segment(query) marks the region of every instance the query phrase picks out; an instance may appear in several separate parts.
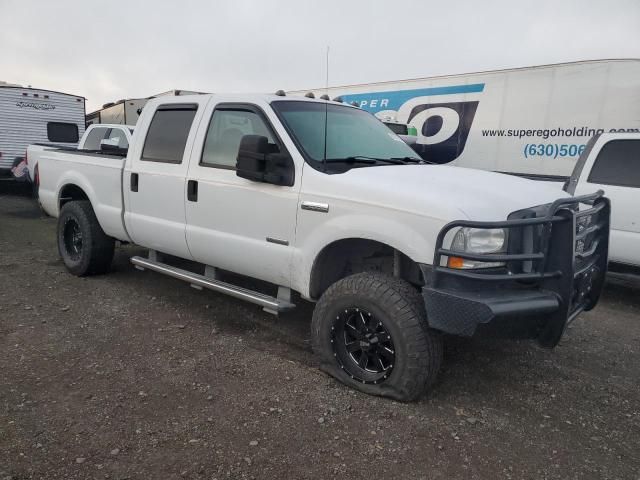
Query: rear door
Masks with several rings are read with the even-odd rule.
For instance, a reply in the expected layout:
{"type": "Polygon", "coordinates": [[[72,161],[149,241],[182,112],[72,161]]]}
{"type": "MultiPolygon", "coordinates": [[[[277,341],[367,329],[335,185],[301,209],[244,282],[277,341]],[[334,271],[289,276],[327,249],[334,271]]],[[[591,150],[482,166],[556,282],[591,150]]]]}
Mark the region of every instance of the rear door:
{"type": "Polygon", "coordinates": [[[610,260],[625,263],[640,264],[640,139],[620,134],[619,138],[611,139],[602,144],[596,155],[585,165],[581,178],[576,189],[576,195],[586,194],[601,189],[611,201],[611,237],[610,260]]]}
{"type": "Polygon", "coordinates": [[[188,162],[202,110],[207,98],[179,102],[175,97],[158,105],[155,110],[151,109],[141,121],[140,132],[146,132],[144,140],[133,144],[129,152],[127,164],[123,177],[123,188],[128,202],[125,211],[125,223],[133,241],[142,246],[184,258],[191,258],[185,238],[185,179],[188,167],[188,162]]]}

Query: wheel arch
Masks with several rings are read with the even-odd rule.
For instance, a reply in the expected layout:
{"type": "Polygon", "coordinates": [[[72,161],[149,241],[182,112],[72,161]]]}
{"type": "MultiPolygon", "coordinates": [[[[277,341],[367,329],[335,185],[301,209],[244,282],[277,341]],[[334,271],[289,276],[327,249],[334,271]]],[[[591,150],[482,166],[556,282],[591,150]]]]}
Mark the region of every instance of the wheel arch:
{"type": "Polygon", "coordinates": [[[74,183],[66,183],[59,189],[58,200],[57,198],[59,212],[65,204],[71,201],[87,200],[92,203],[90,198],[83,188],[74,183]]]}
{"type": "Polygon", "coordinates": [[[309,283],[309,297],[317,300],[329,286],[339,280],[353,274],[367,271],[384,273],[401,278],[416,286],[425,284],[422,273],[417,262],[401,250],[385,242],[368,238],[356,237],[347,237],[334,240],[323,247],[315,257],[311,267],[309,283]]]}

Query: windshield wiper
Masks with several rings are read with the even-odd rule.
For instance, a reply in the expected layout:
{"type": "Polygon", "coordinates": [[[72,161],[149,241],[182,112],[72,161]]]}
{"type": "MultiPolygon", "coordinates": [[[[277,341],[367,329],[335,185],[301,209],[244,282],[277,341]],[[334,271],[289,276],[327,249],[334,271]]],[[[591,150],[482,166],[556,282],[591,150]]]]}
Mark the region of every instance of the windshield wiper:
{"type": "Polygon", "coordinates": [[[436,162],[434,162],[420,158],[410,157],[392,157],[392,160],[401,160],[407,162],[421,164],[436,164],[436,162]]]}
{"type": "MultiPolygon", "coordinates": [[[[382,158],[363,156],[349,156],[351,157],[338,158],[326,159],[327,162],[340,162],[357,163],[361,163],[374,164],[378,162],[385,162],[393,164],[402,165],[407,163],[405,159],[400,157],[396,158],[382,158]]],[[[412,159],[417,162],[417,159],[412,159]]]]}

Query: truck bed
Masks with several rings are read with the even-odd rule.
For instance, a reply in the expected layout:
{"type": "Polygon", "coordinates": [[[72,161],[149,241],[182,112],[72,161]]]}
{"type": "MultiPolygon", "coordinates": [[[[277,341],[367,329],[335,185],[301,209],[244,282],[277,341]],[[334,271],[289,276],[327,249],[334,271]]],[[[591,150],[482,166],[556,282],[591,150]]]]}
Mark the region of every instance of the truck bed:
{"type": "Polygon", "coordinates": [[[120,155],[89,151],[52,148],[46,148],[37,152],[40,178],[39,198],[43,209],[49,214],[55,217],[59,216],[60,200],[69,192],[65,185],[74,185],[82,190],[91,202],[101,226],[105,233],[119,240],[130,241],[123,222],[122,174],[126,157],[120,155]]]}

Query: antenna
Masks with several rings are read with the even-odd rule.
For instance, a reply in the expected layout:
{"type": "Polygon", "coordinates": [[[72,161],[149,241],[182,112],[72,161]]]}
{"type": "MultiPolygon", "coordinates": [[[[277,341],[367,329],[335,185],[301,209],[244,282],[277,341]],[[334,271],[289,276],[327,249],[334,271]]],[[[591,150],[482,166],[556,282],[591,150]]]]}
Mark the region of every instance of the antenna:
{"type": "MultiPolygon", "coordinates": [[[[328,123],[328,102],[329,101],[325,100],[325,115],[324,138],[324,145],[323,166],[323,170],[326,171],[327,144],[327,133],[328,123]]],[[[325,87],[325,93],[328,97],[329,72],[329,53],[330,49],[328,44],[326,50],[325,87]]]]}
{"type": "Polygon", "coordinates": [[[326,48],[326,70],[325,93],[328,94],[329,82],[329,58],[330,48],[328,45],[326,48]]]}

